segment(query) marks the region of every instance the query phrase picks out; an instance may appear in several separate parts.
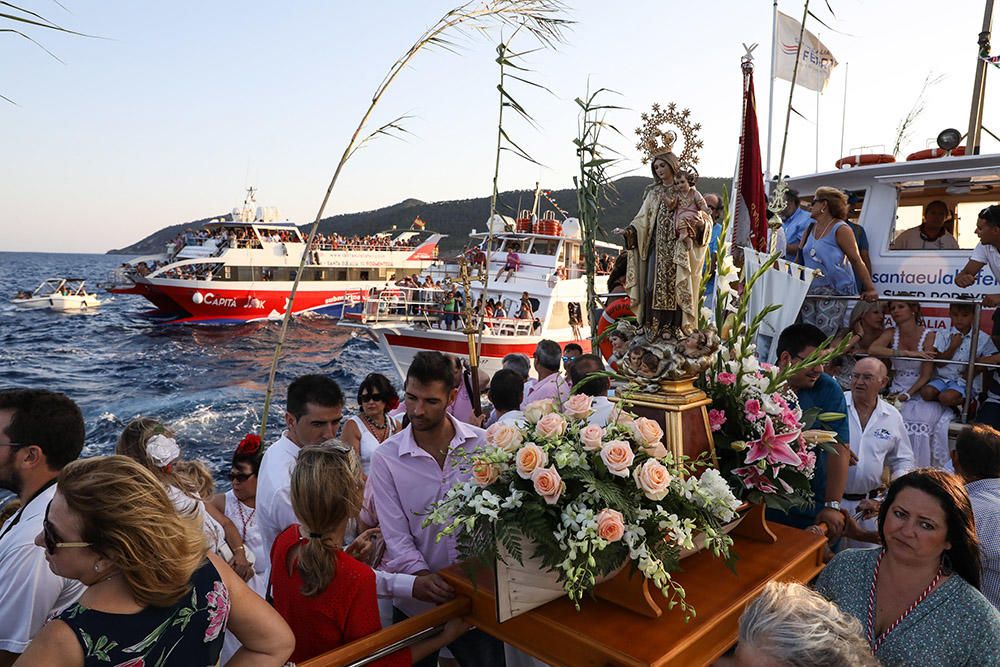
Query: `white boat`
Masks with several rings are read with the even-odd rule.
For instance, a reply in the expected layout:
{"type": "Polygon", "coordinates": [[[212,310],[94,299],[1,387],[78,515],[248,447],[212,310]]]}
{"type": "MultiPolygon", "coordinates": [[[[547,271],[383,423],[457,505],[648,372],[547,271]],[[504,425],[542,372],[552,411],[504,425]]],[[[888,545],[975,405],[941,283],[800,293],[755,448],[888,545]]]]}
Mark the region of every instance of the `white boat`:
{"type": "MultiPolygon", "coordinates": [[[[504,355],[521,352],[531,358],[539,341],[550,338],[561,345],[576,343],[589,353],[591,331],[587,321],[587,294],[579,224],[574,218],[561,224],[550,217],[533,222],[522,217],[518,220],[517,231],[495,232],[492,241],[493,253],[486,259],[488,232],[472,232],[469,237],[478,243],[490,277],[486,297],[504,305],[504,317],[485,317],[479,347],[479,367],[491,374],[500,369],[504,355]],[[496,277],[506,264],[508,250],[516,248],[521,266],[508,281],[496,277]],[[531,317],[518,317],[525,293],[532,306],[531,317]]],[[[370,296],[361,313],[345,316],[345,322],[366,329],[390,359],[402,378],[416,353],[425,350],[435,350],[468,359],[468,336],[462,331],[461,312],[451,317],[440,304],[443,289],[392,287],[370,296]],[[448,319],[453,320],[452,329],[447,328],[448,319]]],[[[426,274],[439,283],[447,284],[449,280],[459,289],[456,264],[435,263],[426,274]]],[[[620,247],[597,241],[598,250],[616,256],[620,247]]],[[[606,292],[607,275],[595,276],[596,293],[606,292]]],[[[483,293],[482,281],[472,281],[471,298],[478,299],[483,293]]]]}
{"type": "Polygon", "coordinates": [[[103,304],[96,294],[87,292],[85,286],[85,280],[80,278],[50,278],[43,281],[33,292],[21,291],[11,301],[15,306],[26,309],[47,309],[66,312],[87,311],[98,307],[103,304]]]}
{"type": "MultiPolygon", "coordinates": [[[[280,318],[285,312],[307,239],[293,222],[282,221],[276,207],[253,207],[253,188],[242,207],[234,208],[228,219],[217,219],[168,243],[164,253],[133,258],[113,273],[105,287],[114,294],[141,294],[157,308],[145,315],[162,323],[235,324],[280,318]]],[[[349,238],[333,233],[321,241],[315,240],[299,283],[293,306],[293,315],[311,312],[336,317],[360,304],[371,289],[385,287],[401,277],[425,270],[437,258],[438,244],[444,235],[425,231],[419,218],[411,228],[349,238]]]]}

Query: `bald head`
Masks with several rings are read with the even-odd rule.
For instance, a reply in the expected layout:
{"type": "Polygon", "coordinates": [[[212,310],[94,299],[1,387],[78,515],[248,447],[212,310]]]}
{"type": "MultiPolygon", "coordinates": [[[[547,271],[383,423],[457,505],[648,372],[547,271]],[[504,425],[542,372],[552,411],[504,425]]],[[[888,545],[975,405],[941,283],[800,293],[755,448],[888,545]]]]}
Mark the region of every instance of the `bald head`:
{"type": "Polygon", "coordinates": [[[718,222],[721,216],[722,212],[721,198],[717,194],[709,193],[704,196],[705,201],[710,210],[714,222],[718,222]]]}
{"type": "Polygon", "coordinates": [[[851,378],[851,391],[855,403],[861,403],[870,406],[876,402],[878,395],[887,384],[888,373],[887,368],[881,360],[874,357],[866,357],[856,362],[851,378]]]}

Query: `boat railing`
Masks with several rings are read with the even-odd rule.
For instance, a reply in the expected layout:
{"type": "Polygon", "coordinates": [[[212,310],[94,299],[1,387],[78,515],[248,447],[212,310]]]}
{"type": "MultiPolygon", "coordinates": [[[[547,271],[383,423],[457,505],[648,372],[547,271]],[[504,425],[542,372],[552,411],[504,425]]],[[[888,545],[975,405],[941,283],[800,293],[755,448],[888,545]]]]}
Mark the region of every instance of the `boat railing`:
{"type": "MultiPolygon", "coordinates": [[[[1000,364],[976,362],[976,353],[979,348],[979,339],[982,334],[982,320],[983,302],[981,297],[957,298],[931,298],[903,295],[885,295],[879,298],[885,302],[894,301],[917,302],[923,304],[939,304],[943,305],[966,304],[972,305],[974,309],[969,358],[965,361],[945,359],[926,359],[921,357],[901,356],[892,356],[892,360],[928,362],[936,366],[964,366],[965,392],[961,413],[961,421],[967,424],[969,408],[973,397],[972,391],[977,373],[983,370],[1000,368],[1000,364]]],[[[859,296],[821,295],[807,295],[806,299],[856,302],[860,300],[859,296]]],[[[874,355],[859,354],[858,357],[874,355]]]]}
{"type": "MultiPolygon", "coordinates": [[[[454,309],[448,309],[445,304],[444,297],[450,291],[439,287],[425,287],[415,288],[398,286],[377,290],[373,288],[364,300],[361,317],[362,323],[368,324],[391,323],[407,323],[429,328],[442,326],[447,329],[464,327],[464,314],[456,302],[454,309]]],[[[482,321],[485,332],[497,335],[530,335],[534,330],[534,320],[514,317],[483,317],[482,321]]]]}

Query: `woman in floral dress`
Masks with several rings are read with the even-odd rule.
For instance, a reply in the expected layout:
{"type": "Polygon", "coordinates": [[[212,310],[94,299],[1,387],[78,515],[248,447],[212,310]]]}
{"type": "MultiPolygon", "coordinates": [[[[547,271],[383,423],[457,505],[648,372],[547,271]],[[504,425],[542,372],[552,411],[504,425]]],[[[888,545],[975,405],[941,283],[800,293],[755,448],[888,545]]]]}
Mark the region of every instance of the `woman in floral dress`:
{"type": "Polygon", "coordinates": [[[125,456],[107,456],[79,460],[66,465],[58,479],[58,489],[46,512],[43,531],[36,539],[54,573],[87,585],[82,598],[45,625],[16,664],[23,667],[47,666],[83,667],[216,666],[227,627],[244,645],[227,665],[283,665],[294,647],[294,637],[279,615],[247,586],[218,556],[207,552],[204,535],[196,520],[178,515],[164,488],[149,470],[125,456]]]}

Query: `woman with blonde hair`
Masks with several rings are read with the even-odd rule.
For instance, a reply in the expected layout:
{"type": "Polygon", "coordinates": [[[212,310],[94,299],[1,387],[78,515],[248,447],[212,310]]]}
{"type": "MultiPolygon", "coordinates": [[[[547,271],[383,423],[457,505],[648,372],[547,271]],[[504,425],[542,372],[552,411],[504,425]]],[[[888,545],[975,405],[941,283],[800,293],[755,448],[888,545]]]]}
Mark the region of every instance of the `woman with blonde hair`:
{"type": "Polygon", "coordinates": [[[850,378],[858,355],[867,355],[870,347],[884,332],[884,319],[885,315],[881,304],[877,302],[858,301],[855,305],[851,313],[848,326],[841,333],[841,337],[851,337],[851,343],[843,355],[830,362],[827,367],[827,372],[836,378],[846,392],[850,388],[851,382],[850,378]]]}
{"type": "MultiPolygon", "coordinates": [[[[821,273],[812,282],[808,292],[809,296],[820,295],[854,296],[858,294],[857,278],[862,285],[861,298],[866,301],[875,301],[878,296],[873,284],[870,273],[862,260],[854,233],[847,223],[848,209],[847,195],[835,188],[821,187],[816,190],[810,206],[810,213],[815,222],[804,232],[799,255],[800,263],[811,269],[818,269],[821,273]]],[[[847,300],[807,298],[801,312],[802,320],[817,326],[828,335],[834,335],[840,327],[847,307],[847,300]]]]}
{"type": "MultiPolygon", "coordinates": [[[[353,447],[331,439],[319,446],[303,448],[292,472],[290,493],[293,510],[300,523],[289,527],[277,537],[272,548],[270,589],[274,607],[288,623],[296,638],[296,647],[291,659],[294,663],[303,661],[380,630],[374,571],[347,554],[342,547],[348,520],[357,516],[362,501],[363,485],[360,463],[353,447]]],[[[435,652],[461,635],[468,626],[454,618],[439,635],[416,644],[407,651],[396,652],[374,664],[384,666],[408,665],[435,652]]]]}
{"type": "Polygon", "coordinates": [[[214,554],[206,554],[205,536],[195,520],[178,514],[160,481],[142,465],[122,455],[77,460],[64,467],[36,544],[45,549],[49,568],[57,575],[82,582],[87,588],[80,600],[45,625],[16,663],[20,667],[59,665],[93,667],[100,665],[216,665],[227,626],[244,644],[228,665],[283,665],[293,647],[293,635],[277,614],[214,554]]]}
{"type": "Polygon", "coordinates": [[[254,569],[246,554],[246,549],[239,531],[231,520],[210,503],[206,503],[201,493],[204,482],[203,469],[180,460],[180,450],[172,432],[158,420],[148,417],[137,417],[128,424],[120,435],[114,453],[131,458],[149,470],[164,486],[178,512],[199,517],[201,524],[209,542],[208,548],[224,558],[245,581],[254,576],[254,569]]]}

